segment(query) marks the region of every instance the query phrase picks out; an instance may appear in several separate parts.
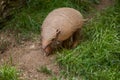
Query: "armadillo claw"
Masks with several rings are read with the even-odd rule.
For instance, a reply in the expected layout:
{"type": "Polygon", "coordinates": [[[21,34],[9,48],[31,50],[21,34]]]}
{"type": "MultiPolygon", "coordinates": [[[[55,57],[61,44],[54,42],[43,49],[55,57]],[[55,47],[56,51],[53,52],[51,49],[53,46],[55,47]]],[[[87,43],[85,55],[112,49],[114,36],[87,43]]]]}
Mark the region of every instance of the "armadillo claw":
{"type": "Polygon", "coordinates": [[[51,54],[47,53],[44,53],[44,56],[49,56],[51,54]]]}

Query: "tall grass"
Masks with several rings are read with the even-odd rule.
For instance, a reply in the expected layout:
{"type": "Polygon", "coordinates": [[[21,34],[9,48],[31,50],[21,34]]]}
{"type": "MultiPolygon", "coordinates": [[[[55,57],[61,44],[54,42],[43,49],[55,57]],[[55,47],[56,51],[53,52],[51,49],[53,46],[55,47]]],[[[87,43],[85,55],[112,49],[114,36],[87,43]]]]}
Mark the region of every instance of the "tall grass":
{"type": "Polygon", "coordinates": [[[98,12],[97,16],[94,19],[90,20],[89,23],[85,25],[83,29],[84,39],[78,47],[72,50],[64,50],[60,52],[59,53],[58,62],[62,69],[62,76],[67,76],[68,80],[70,79],[74,80],[73,78],[80,80],[80,79],[85,80],[119,80],[120,78],[120,14],[119,16],[120,10],[120,6],[116,5],[113,7],[111,7],[99,14],[98,12]]]}

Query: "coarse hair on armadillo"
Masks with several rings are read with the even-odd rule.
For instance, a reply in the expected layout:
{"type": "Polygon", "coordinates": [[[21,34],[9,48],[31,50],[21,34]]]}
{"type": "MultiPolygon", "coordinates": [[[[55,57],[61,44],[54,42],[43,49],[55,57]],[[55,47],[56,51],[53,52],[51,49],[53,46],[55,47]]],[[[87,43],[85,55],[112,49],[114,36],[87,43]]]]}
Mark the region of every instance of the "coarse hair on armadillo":
{"type": "Polygon", "coordinates": [[[45,19],[42,25],[42,29],[41,33],[42,37],[42,43],[47,46],[47,45],[51,43],[53,39],[54,39],[59,40],[57,41],[63,41],[67,39],[71,36],[72,36],[72,34],[76,31],[81,28],[84,22],[85,21],[87,20],[83,19],[83,17],[80,12],[72,8],[63,7],[65,8],[60,8],[56,9],[49,13],[47,17],[45,19]],[[57,38],[57,39],[56,39],[56,35],[57,35],[58,31],[59,33],[59,34],[57,38]]]}

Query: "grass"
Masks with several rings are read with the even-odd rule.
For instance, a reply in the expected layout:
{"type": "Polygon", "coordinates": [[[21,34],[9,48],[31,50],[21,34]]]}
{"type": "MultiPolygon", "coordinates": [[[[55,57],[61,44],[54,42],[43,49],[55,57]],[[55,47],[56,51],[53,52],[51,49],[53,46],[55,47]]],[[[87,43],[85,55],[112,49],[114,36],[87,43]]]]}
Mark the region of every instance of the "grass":
{"type": "Polygon", "coordinates": [[[63,76],[69,80],[74,80],[73,78],[80,80],[80,79],[85,80],[119,80],[120,78],[120,22],[120,14],[119,16],[120,10],[120,6],[118,5],[113,6],[115,7],[111,7],[107,9],[101,13],[98,13],[96,17],[88,22],[84,27],[82,31],[84,35],[84,39],[78,47],[74,49],[70,50],[64,50],[60,52],[57,60],[62,69],[62,73],[61,71],[62,76],[63,76]]]}
{"type": "Polygon", "coordinates": [[[18,72],[15,67],[13,67],[9,65],[8,65],[4,64],[6,65],[0,66],[0,80],[19,80],[18,76],[18,72]]]}

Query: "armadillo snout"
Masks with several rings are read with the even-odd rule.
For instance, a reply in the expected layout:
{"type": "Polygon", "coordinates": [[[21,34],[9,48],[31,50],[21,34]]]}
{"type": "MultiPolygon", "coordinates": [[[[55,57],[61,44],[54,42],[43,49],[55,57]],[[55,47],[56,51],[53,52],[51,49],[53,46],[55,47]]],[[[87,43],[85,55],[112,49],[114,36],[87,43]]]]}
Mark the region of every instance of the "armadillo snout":
{"type": "Polygon", "coordinates": [[[50,47],[46,47],[48,48],[43,49],[45,55],[47,56],[52,53],[52,48],[50,47]]]}

